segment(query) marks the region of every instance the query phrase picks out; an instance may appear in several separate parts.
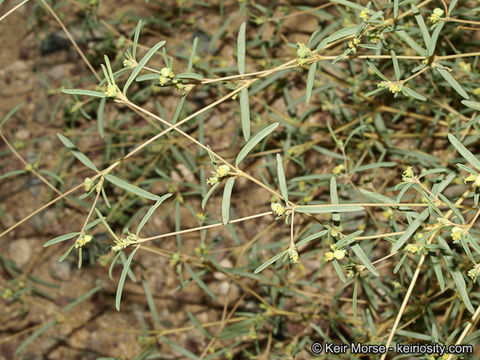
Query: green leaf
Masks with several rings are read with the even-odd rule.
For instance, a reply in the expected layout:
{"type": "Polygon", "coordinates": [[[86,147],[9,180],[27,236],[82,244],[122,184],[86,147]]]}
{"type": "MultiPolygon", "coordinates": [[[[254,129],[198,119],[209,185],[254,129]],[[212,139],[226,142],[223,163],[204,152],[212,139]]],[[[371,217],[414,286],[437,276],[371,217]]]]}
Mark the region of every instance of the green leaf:
{"type": "Polygon", "coordinates": [[[237,58],[239,74],[242,75],[245,73],[245,55],[246,41],[245,36],[246,26],[245,22],[241,24],[238,35],[237,42],[237,58]]]}
{"type": "Polygon", "coordinates": [[[0,128],[5,124],[8,119],[12,117],[22,106],[23,108],[24,103],[20,103],[20,104],[16,106],[11,110],[10,110],[0,123],[0,128]]]}
{"type": "Polygon", "coordinates": [[[221,183],[217,183],[213,185],[206,194],[202,201],[202,205],[201,203],[202,209],[205,209],[206,204],[209,198],[220,184],[221,183]]]}
{"type": "Polygon", "coordinates": [[[224,189],[222,201],[222,221],[225,226],[229,221],[230,205],[230,203],[233,187],[235,182],[235,178],[234,177],[230,177],[226,182],[224,189]]]}
{"type": "Polygon", "coordinates": [[[358,295],[359,279],[357,278],[354,283],[354,287],[352,297],[352,309],[355,322],[356,321],[358,321],[357,314],[357,299],[358,295]]]}
{"type": "Polygon", "coordinates": [[[142,69],[150,59],[166,42],[164,41],[160,41],[150,49],[134,69],[131,74],[127,80],[123,89],[123,93],[126,94],[129,87],[134,80],[142,69]]]}
{"type": "Polygon", "coordinates": [[[70,233],[59,236],[52,239],[48,241],[43,244],[43,247],[47,247],[57,243],[65,241],[73,238],[80,234],[77,232],[73,232],[75,233],[70,233]]]}
{"type": "Polygon", "coordinates": [[[316,49],[317,51],[322,49],[328,44],[336,41],[356,34],[358,29],[358,25],[354,25],[339,30],[329,36],[320,42],[316,49]]]}
{"type": "Polygon", "coordinates": [[[478,102],[466,100],[462,100],[462,104],[468,107],[477,111],[480,111],[480,103],[478,102]]]}
{"type": "Polygon", "coordinates": [[[115,304],[117,311],[120,311],[120,307],[121,299],[122,294],[124,285],[128,271],[129,271],[130,265],[136,252],[137,252],[140,247],[139,244],[131,253],[127,259],[127,260],[124,265],[119,282],[117,287],[115,304]]]}
{"type": "Polygon", "coordinates": [[[425,209],[422,213],[418,215],[416,219],[409,224],[409,225],[405,231],[402,235],[397,241],[393,247],[391,251],[392,253],[397,251],[401,249],[403,246],[411,237],[427,218],[428,218],[429,214],[428,209],[425,209]]]}
{"type": "Polygon", "coordinates": [[[181,354],[186,358],[193,360],[197,360],[200,358],[196,356],[196,355],[184,348],[174,342],[163,336],[162,337],[161,335],[160,340],[169,346],[177,352],[181,354]]]}
{"type": "Polygon", "coordinates": [[[470,311],[472,314],[476,312],[472,305],[469,298],[468,293],[466,286],[466,285],[462,272],[457,268],[453,269],[450,269],[450,272],[455,282],[456,286],[463,301],[468,311],[470,311]]]}
{"type": "Polygon", "coordinates": [[[357,243],[351,246],[352,250],[362,263],[370,272],[376,276],[380,275],[371,262],[361,246],[357,243]]]}
{"type": "Polygon", "coordinates": [[[277,164],[277,173],[279,184],[279,188],[281,193],[284,200],[288,207],[288,190],[284,171],[281,157],[278,153],[276,156],[277,164]]]}
{"type": "Polygon", "coordinates": [[[101,98],[97,112],[98,131],[101,138],[103,139],[104,137],[104,110],[106,102],[106,98],[101,98]]]}
{"type": "Polygon", "coordinates": [[[189,263],[186,263],[184,264],[185,268],[192,277],[192,278],[198,285],[201,289],[205,291],[205,293],[211,297],[212,299],[216,301],[217,299],[215,295],[208,287],[203,281],[191,268],[188,264],[189,263]]]}
{"type": "Polygon", "coordinates": [[[136,233],[137,237],[144,226],[153,214],[158,207],[167,199],[173,195],[169,193],[164,195],[150,208],[146,214],[142,219],[137,229],[136,233]]]}
{"type": "Polygon", "coordinates": [[[338,259],[333,259],[332,263],[336,272],[341,280],[341,281],[345,283],[346,281],[345,275],[344,275],[341,267],[337,260],[338,259]]]}
{"type": "Polygon", "coordinates": [[[243,87],[239,94],[240,108],[241,120],[242,130],[245,141],[248,141],[250,137],[250,119],[249,98],[248,89],[243,87]]]}
{"type": "Polygon", "coordinates": [[[158,201],[162,200],[162,197],[160,197],[140,188],[127,182],[126,181],[115,176],[110,174],[106,174],[105,179],[117,186],[134,194],[144,198],[156,201],[158,201]]]}
{"type": "Polygon", "coordinates": [[[75,146],[70,140],[59,133],[57,133],[58,138],[59,138],[64,145],[72,152],[72,154],[86,166],[91,169],[95,171],[99,171],[98,170],[94,164],[88,159],[88,157],[78,150],[75,146]]]}
{"type": "Polygon", "coordinates": [[[469,96],[466,92],[447,70],[442,68],[437,67],[435,68],[442,76],[452,87],[458,93],[463,97],[468,100],[469,96]]]}
{"type": "Polygon", "coordinates": [[[364,207],[355,205],[337,204],[339,205],[319,205],[303,206],[299,206],[295,208],[295,212],[303,213],[318,214],[331,213],[336,212],[340,213],[349,212],[354,212],[364,210],[364,207]]]}
{"type": "Polygon", "coordinates": [[[367,64],[382,80],[387,81],[389,80],[379,71],[379,70],[373,63],[367,60],[367,64]]]}
{"type": "Polygon", "coordinates": [[[317,62],[313,62],[315,63],[311,64],[309,69],[306,86],[306,97],[305,101],[308,105],[311,97],[314,84],[316,70],[317,68],[317,62]]]}
{"type": "Polygon", "coordinates": [[[391,53],[394,70],[396,81],[399,81],[401,76],[399,67],[398,60],[394,51],[392,50],[391,49],[391,53]]]}
{"type": "Polygon", "coordinates": [[[274,263],[280,259],[285,255],[287,254],[288,250],[289,249],[285,250],[271,258],[261,265],[254,270],[255,275],[256,274],[262,271],[266,268],[274,263]]]}
{"type": "Polygon", "coordinates": [[[104,57],[105,63],[109,78],[109,83],[114,84],[115,84],[115,78],[113,74],[113,73],[109,59],[107,55],[104,55],[104,57]]]}
{"type": "Polygon", "coordinates": [[[89,90],[73,89],[64,89],[63,88],[62,93],[73,95],[80,95],[97,97],[101,98],[105,98],[106,96],[106,94],[101,92],[89,90]]]}
{"type": "Polygon", "coordinates": [[[411,6],[412,8],[413,13],[415,14],[415,18],[419,26],[424,42],[427,47],[430,42],[430,35],[423,18],[419,12],[419,11],[416,6],[412,4],[411,6]]]}
{"type": "Polygon", "coordinates": [[[435,50],[438,38],[443,27],[445,23],[443,21],[439,23],[438,23],[435,28],[433,32],[429,43],[428,44],[427,49],[428,53],[427,56],[429,57],[433,55],[435,50]]]}
{"type": "Polygon", "coordinates": [[[38,329],[31,334],[26,340],[21,343],[15,351],[15,355],[17,356],[31,343],[42,334],[48,330],[50,328],[56,324],[57,324],[57,321],[58,320],[54,319],[49,321],[43,325],[38,329]]]}
{"type": "Polygon", "coordinates": [[[260,131],[249,140],[241,150],[237,156],[235,163],[237,167],[238,165],[248,154],[253,148],[278,127],[279,123],[278,122],[270,125],[260,131]]]}
{"type": "Polygon", "coordinates": [[[141,30],[142,24],[142,20],[140,19],[137,24],[134,35],[132,50],[132,54],[134,59],[136,59],[136,53],[139,36],[141,30]]]}
{"type": "Polygon", "coordinates": [[[409,88],[405,86],[402,87],[402,92],[404,95],[412,97],[417,99],[421,101],[425,101],[428,100],[424,96],[409,88]]]}
{"type": "Polygon", "coordinates": [[[398,37],[406,43],[421,56],[426,56],[426,51],[413,39],[408,35],[408,33],[403,30],[399,30],[394,33],[398,36],[398,37]]]}
{"type": "Polygon", "coordinates": [[[156,326],[160,327],[161,326],[162,326],[158,312],[156,308],[155,301],[151,293],[148,283],[145,279],[142,278],[142,286],[144,290],[148,306],[152,315],[153,320],[156,326]]]}
{"type": "Polygon", "coordinates": [[[191,72],[193,66],[193,62],[195,57],[196,49],[198,42],[198,37],[195,37],[193,41],[192,48],[188,63],[187,68],[187,72],[191,72]]]}
{"type": "Polygon", "coordinates": [[[465,147],[454,135],[450,134],[448,134],[448,139],[464,159],[466,160],[473,166],[478,170],[480,170],[480,160],[465,147]]]}

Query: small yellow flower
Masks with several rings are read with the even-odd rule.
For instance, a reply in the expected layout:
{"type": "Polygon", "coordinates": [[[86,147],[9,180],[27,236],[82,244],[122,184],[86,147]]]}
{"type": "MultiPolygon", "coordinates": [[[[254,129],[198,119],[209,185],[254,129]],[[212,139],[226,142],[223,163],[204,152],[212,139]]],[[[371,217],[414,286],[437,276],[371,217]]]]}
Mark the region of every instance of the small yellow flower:
{"type": "Polygon", "coordinates": [[[445,11],[439,8],[435,8],[429,18],[430,22],[431,22],[434,24],[438,22],[443,15],[445,11]]]}
{"type": "Polygon", "coordinates": [[[297,43],[298,48],[297,51],[297,55],[300,59],[304,59],[308,57],[311,53],[311,51],[305,44],[298,42],[297,43]]]}
{"type": "Polygon", "coordinates": [[[271,208],[275,215],[276,214],[278,216],[282,216],[285,212],[285,208],[279,203],[277,202],[275,202],[271,204],[271,208]]]}
{"type": "Polygon", "coordinates": [[[123,62],[123,66],[129,68],[133,68],[137,66],[136,62],[135,62],[130,59],[124,59],[123,62]]]}
{"type": "Polygon", "coordinates": [[[33,170],[33,166],[31,164],[27,163],[24,168],[25,171],[27,172],[31,172],[33,170]]]}
{"type": "Polygon", "coordinates": [[[345,165],[343,164],[339,164],[341,165],[338,165],[332,169],[332,174],[337,175],[341,173],[345,168],[345,165]]]}
{"type": "Polygon", "coordinates": [[[478,87],[473,90],[473,94],[477,96],[480,95],[480,87],[478,87]]]}
{"type": "Polygon", "coordinates": [[[106,88],[105,93],[107,96],[108,97],[112,97],[110,98],[116,97],[117,93],[117,89],[116,85],[108,84],[107,88],[106,88]]]}
{"type": "Polygon", "coordinates": [[[402,180],[405,182],[411,182],[414,176],[413,169],[411,166],[408,166],[402,174],[402,180]]]}
{"type": "Polygon", "coordinates": [[[454,226],[456,227],[453,227],[451,232],[451,236],[453,240],[460,240],[462,238],[464,230],[460,227],[454,226]]]}
{"type": "Polygon", "coordinates": [[[11,289],[7,288],[3,293],[2,295],[2,299],[6,300],[10,298],[13,294],[13,291],[11,289]]]}
{"type": "Polygon", "coordinates": [[[172,69],[168,67],[163,67],[160,71],[160,75],[165,78],[172,78],[174,77],[174,73],[172,69]]]}
{"type": "Polygon", "coordinates": [[[215,184],[219,183],[219,178],[216,176],[214,176],[208,179],[207,180],[207,184],[211,185],[215,185],[215,184]]]}
{"type": "Polygon", "coordinates": [[[419,246],[418,248],[417,244],[407,244],[405,248],[407,251],[413,254],[417,253],[419,250],[419,246]]]}
{"type": "Polygon", "coordinates": [[[334,259],[334,257],[335,257],[333,252],[327,252],[326,251],[325,256],[326,261],[330,261],[334,259]]]}
{"type": "Polygon", "coordinates": [[[180,259],[179,255],[178,253],[174,253],[170,259],[170,261],[169,261],[171,266],[175,266],[178,262],[180,259]]]}
{"type": "Polygon", "coordinates": [[[341,260],[345,257],[346,253],[346,250],[335,250],[333,254],[333,255],[337,260],[341,260]]]}
{"type": "Polygon", "coordinates": [[[168,82],[168,78],[166,77],[160,76],[159,79],[159,83],[162,87],[163,86],[168,82]]]}
{"type": "Polygon", "coordinates": [[[474,267],[469,270],[467,274],[471,279],[475,281],[476,277],[478,277],[480,274],[480,264],[476,264],[474,267]]]}
{"type": "Polygon", "coordinates": [[[288,253],[290,260],[291,263],[298,263],[299,261],[299,257],[298,253],[295,248],[290,248],[288,252],[288,253]]]}
{"type": "Polygon", "coordinates": [[[219,166],[216,173],[219,178],[221,178],[227,176],[230,170],[230,167],[227,165],[222,165],[220,166],[219,166]]]}
{"type": "Polygon", "coordinates": [[[84,188],[85,192],[89,192],[94,184],[94,183],[91,178],[87,177],[84,180],[84,188]]]}
{"type": "Polygon", "coordinates": [[[383,212],[383,216],[387,219],[393,219],[393,212],[391,208],[389,208],[383,212]]]}
{"type": "Polygon", "coordinates": [[[75,248],[83,247],[84,246],[92,240],[94,238],[90,235],[84,234],[84,235],[76,240],[75,244],[75,248]]]}
{"type": "Polygon", "coordinates": [[[470,175],[464,178],[463,180],[465,184],[469,182],[472,182],[476,180],[476,176],[474,174],[470,174],[470,175]]]}
{"type": "Polygon", "coordinates": [[[461,69],[466,72],[471,72],[471,64],[466,62],[462,60],[458,62],[458,64],[461,69]]]}
{"type": "Polygon", "coordinates": [[[360,19],[363,19],[361,20],[366,21],[368,17],[368,12],[370,11],[366,8],[362,10],[359,15],[360,19]]]}

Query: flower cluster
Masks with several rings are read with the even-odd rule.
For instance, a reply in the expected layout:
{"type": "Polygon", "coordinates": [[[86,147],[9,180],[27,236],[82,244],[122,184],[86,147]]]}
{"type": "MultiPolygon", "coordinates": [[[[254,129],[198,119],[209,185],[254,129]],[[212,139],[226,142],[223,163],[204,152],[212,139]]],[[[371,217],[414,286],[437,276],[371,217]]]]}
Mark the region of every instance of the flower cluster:
{"type": "Polygon", "coordinates": [[[436,24],[440,19],[442,15],[443,17],[444,12],[445,11],[439,8],[435,8],[429,18],[430,22],[434,24],[436,24]]]}
{"type": "Polygon", "coordinates": [[[219,183],[220,180],[228,175],[230,171],[230,167],[227,165],[222,165],[218,167],[216,171],[212,172],[212,177],[207,180],[207,184],[214,185],[218,183],[219,183]]]}
{"type": "Polygon", "coordinates": [[[354,52],[352,53],[356,53],[358,43],[359,45],[360,43],[360,39],[356,37],[353,40],[348,42],[347,44],[349,48],[354,52]]]}
{"type": "Polygon", "coordinates": [[[115,239],[114,241],[115,245],[112,246],[111,249],[116,252],[117,252],[124,249],[130,245],[138,240],[138,237],[134,234],[128,233],[126,238],[115,239]]]}
{"type": "Polygon", "coordinates": [[[369,10],[370,9],[366,8],[362,10],[359,15],[360,19],[363,19],[361,20],[366,21],[368,17],[369,10]]]}
{"type": "Polygon", "coordinates": [[[75,248],[83,247],[93,239],[93,236],[91,235],[84,234],[76,240],[75,244],[75,248]]]}
{"type": "Polygon", "coordinates": [[[117,87],[116,85],[108,84],[106,89],[105,91],[105,95],[106,93],[107,97],[113,98],[117,96],[117,87]]]}
{"type": "Polygon", "coordinates": [[[345,257],[346,253],[346,250],[344,250],[336,249],[334,244],[333,243],[330,247],[332,251],[328,252],[325,253],[325,257],[326,261],[330,261],[334,259],[341,260],[345,257]]]}
{"type": "Polygon", "coordinates": [[[402,83],[398,82],[387,81],[383,81],[378,84],[378,87],[385,88],[387,88],[390,92],[394,94],[399,92],[402,91],[403,87],[402,83]]]}
{"type": "Polygon", "coordinates": [[[343,164],[341,164],[336,166],[332,169],[332,173],[333,175],[337,175],[339,174],[345,169],[345,165],[343,164]]]}
{"type": "Polygon", "coordinates": [[[464,232],[463,228],[456,226],[452,228],[451,235],[452,239],[457,241],[461,239],[464,234],[464,232]]]}
{"type": "Polygon", "coordinates": [[[296,251],[295,247],[290,247],[288,253],[289,258],[291,263],[298,263],[299,261],[299,256],[297,250],[296,251]]]}
{"type": "Polygon", "coordinates": [[[308,48],[305,44],[298,42],[297,41],[297,45],[298,47],[296,52],[298,59],[299,64],[302,65],[306,63],[311,56],[312,54],[312,50],[308,48]]]}
{"type": "Polygon", "coordinates": [[[419,243],[414,243],[416,244],[408,244],[405,246],[405,250],[413,254],[417,254],[421,251],[422,247],[423,246],[419,243]]]}
{"type": "Polygon", "coordinates": [[[279,217],[280,216],[281,216],[285,213],[285,209],[281,204],[277,202],[273,202],[272,204],[271,202],[271,208],[275,215],[279,217]]]}
{"type": "Polygon", "coordinates": [[[470,174],[469,176],[464,178],[464,183],[473,182],[474,182],[475,187],[480,187],[480,175],[478,175],[470,174]]]}
{"type": "Polygon", "coordinates": [[[174,73],[172,69],[168,67],[164,67],[160,70],[160,74],[159,81],[160,85],[163,86],[168,82],[168,80],[174,77],[174,73]]]}
{"type": "Polygon", "coordinates": [[[472,280],[476,280],[476,276],[477,278],[480,274],[480,264],[476,264],[473,268],[469,270],[467,274],[472,280]]]}
{"type": "Polygon", "coordinates": [[[412,182],[412,181],[414,177],[413,168],[410,166],[408,166],[402,174],[402,181],[407,182],[412,182]]]}
{"type": "Polygon", "coordinates": [[[85,192],[89,192],[94,184],[93,180],[91,178],[87,177],[84,180],[84,190],[85,192]]]}

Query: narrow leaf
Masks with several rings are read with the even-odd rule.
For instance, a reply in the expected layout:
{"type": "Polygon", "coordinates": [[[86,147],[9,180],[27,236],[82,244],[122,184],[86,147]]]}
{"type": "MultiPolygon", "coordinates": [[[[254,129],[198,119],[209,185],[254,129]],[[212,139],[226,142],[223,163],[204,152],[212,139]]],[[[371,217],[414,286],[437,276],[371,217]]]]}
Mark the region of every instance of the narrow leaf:
{"type": "Polygon", "coordinates": [[[336,212],[340,213],[361,211],[365,209],[361,206],[353,205],[338,204],[340,205],[323,205],[299,206],[295,208],[295,212],[303,213],[318,214],[331,213],[336,212]]]}
{"type": "Polygon", "coordinates": [[[284,171],[281,157],[278,153],[276,156],[277,162],[277,172],[279,184],[279,188],[281,193],[284,200],[288,207],[288,190],[284,171]]]}
{"type": "Polygon", "coordinates": [[[306,98],[304,102],[309,103],[311,97],[314,84],[316,70],[317,68],[317,62],[313,62],[315,63],[311,64],[309,69],[306,86],[306,98]]]}
{"type": "Polygon", "coordinates": [[[106,174],[104,178],[113,184],[123,189],[133,193],[141,197],[156,201],[160,201],[162,198],[149,192],[129,183],[122,179],[110,174],[106,174]]]}
{"type": "Polygon", "coordinates": [[[203,281],[191,268],[188,264],[189,263],[185,263],[185,268],[192,277],[192,278],[202,290],[204,290],[213,300],[217,300],[216,296],[215,295],[208,287],[203,281]]]}
{"type": "Polygon", "coordinates": [[[245,53],[246,43],[245,36],[246,26],[245,22],[241,24],[238,35],[237,42],[237,59],[238,64],[239,74],[243,75],[245,72],[245,53]]]}
{"type": "Polygon", "coordinates": [[[466,160],[473,166],[478,170],[480,170],[480,160],[463,145],[454,135],[450,134],[449,133],[448,138],[449,140],[456,149],[465,160],[466,160]]]}
{"type": "Polygon", "coordinates": [[[361,245],[357,243],[351,246],[352,250],[362,263],[370,272],[376,276],[380,275],[373,265],[361,246],[359,246],[361,245]]]}
{"type": "Polygon", "coordinates": [[[137,229],[136,233],[137,237],[138,235],[144,226],[153,214],[155,211],[163,202],[165,200],[172,196],[172,194],[168,193],[163,196],[150,208],[146,214],[142,219],[137,229]]]}
{"type": "Polygon", "coordinates": [[[391,251],[392,253],[401,249],[402,247],[410,238],[416,231],[424,221],[428,218],[429,214],[428,209],[425,209],[422,213],[418,215],[416,219],[408,226],[406,230],[398,240],[393,247],[391,251]]]}
{"type": "Polygon", "coordinates": [[[437,67],[435,68],[442,76],[452,87],[458,93],[463,97],[468,100],[469,96],[466,92],[460,85],[452,76],[446,69],[442,69],[442,68],[437,67]]]}
{"type": "Polygon", "coordinates": [[[72,153],[77,159],[81,161],[84,165],[93,170],[98,171],[98,170],[94,164],[88,159],[88,157],[78,150],[75,146],[69,139],[58,133],[57,135],[58,137],[61,141],[72,153]]]}
{"type": "Polygon", "coordinates": [[[141,246],[137,246],[131,253],[124,265],[120,279],[117,287],[116,298],[115,304],[117,311],[120,311],[120,303],[124,285],[129,268],[135,254],[140,247],[141,246]]]}
{"type": "Polygon", "coordinates": [[[222,201],[222,221],[225,226],[229,221],[230,205],[230,203],[233,188],[235,181],[235,179],[236,178],[232,177],[227,180],[225,185],[224,190],[222,201]]]}
{"type": "Polygon", "coordinates": [[[248,154],[251,150],[275,129],[278,127],[279,123],[278,122],[270,125],[260,131],[249,140],[242,149],[239,153],[236,159],[236,164],[238,167],[238,165],[248,154]]]}
{"type": "Polygon", "coordinates": [[[137,76],[142,69],[150,59],[166,42],[164,41],[160,41],[160,42],[153,46],[142,59],[134,69],[131,74],[127,80],[123,89],[123,93],[126,94],[128,88],[137,76]]]}
{"type": "Polygon", "coordinates": [[[250,118],[249,99],[248,90],[247,88],[243,88],[240,92],[239,98],[240,104],[240,108],[241,120],[242,130],[245,141],[248,141],[250,137],[250,118]]]}
{"type": "Polygon", "coordinates": [[[63,89],[62,92],[66,94],[75,95],[93,96],[94,97],[105,98],[106,96],[106,94],[101,92],[89,90],[73,89],[63,89]]]}

